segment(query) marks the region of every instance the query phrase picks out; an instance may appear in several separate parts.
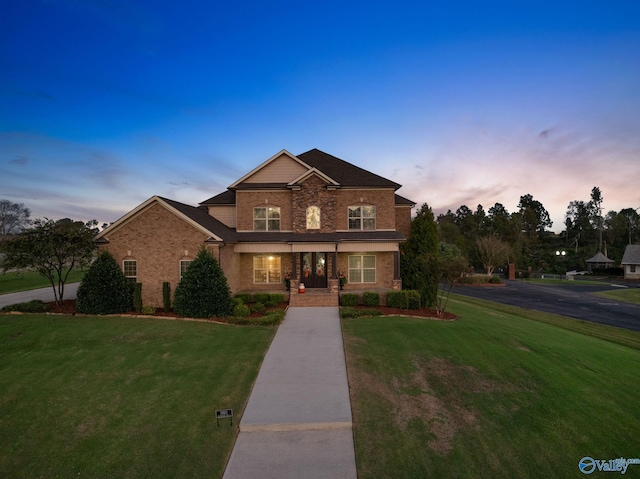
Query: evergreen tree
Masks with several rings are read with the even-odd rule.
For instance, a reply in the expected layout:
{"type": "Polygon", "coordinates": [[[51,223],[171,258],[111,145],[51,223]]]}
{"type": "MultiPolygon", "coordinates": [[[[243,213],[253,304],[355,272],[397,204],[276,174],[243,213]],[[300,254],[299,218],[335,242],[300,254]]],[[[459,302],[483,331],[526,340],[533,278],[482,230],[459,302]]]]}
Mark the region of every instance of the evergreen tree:
{"type": "Polygon", "coordinates": [[[413,289],[420,292],[422,306],[430,306],[434,304],[436,298],[438,283],[438,269],[428,266],[435,264],[439,245],[438,236],[438,229],[431,209],[425,202],[417,213],[411,224],[410,235],[407,241],[401,245],[401,275],[404,289],[413,289]]]}
{"type": "Polygon", "coordinates": [[[222,317],[230,315],[232,307],[231,296],[226,277],[215,258],[203,247],[195,258],[189,265],[181,280],[176,287],[174,295],[174,311],[181,316],[200,318],[208,318],[213,316],[222,317]]]}
{"type": "Polygon", "coordinates": [[[78,312],[89,314],[115,314],[130,311],[132,304],[132,289],[131,284],[127,279],[111,254],[107,252],[101,252],[89,269],[82,280],[77,292],[76,308],[78,312]]]}

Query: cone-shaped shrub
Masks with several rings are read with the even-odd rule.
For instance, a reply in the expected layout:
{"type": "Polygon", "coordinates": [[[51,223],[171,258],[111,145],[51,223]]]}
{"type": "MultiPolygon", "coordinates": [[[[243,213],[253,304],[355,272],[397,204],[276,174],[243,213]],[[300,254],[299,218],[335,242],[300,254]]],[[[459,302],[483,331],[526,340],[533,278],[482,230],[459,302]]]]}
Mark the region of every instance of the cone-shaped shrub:
{"type": "Polygon", "coordinates": [[[174,297],[174,312],[181,316],[199,318],[208,318],[213,316],[222,317],[228,316],[232,309],[232,302],[227,280],[221,268],[216,260],[206,249],[202,248],[195,259],[191,262],[175,290],[174,297]]]}
{"type": "Polygon", "coordinates": [[[115,314],[130,311],[132,303],[132,290],[129,282],[111,254],[107,252],[101,252],[90,267],[82,280],[77,292],[76,306],[77,312],[91,314],[115,314]]]}

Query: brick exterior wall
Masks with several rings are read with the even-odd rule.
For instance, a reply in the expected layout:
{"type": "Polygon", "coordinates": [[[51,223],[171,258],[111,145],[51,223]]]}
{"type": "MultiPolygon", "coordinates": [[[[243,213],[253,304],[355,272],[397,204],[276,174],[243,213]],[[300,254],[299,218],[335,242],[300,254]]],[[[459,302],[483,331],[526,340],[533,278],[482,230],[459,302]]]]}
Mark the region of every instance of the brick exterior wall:
{"type": "Polygon", "coordinates": [[[394,289],[394,252],[363,252],[361,253],[338,253],[338,271],[342,271],[348,279],[348,257],[353,254],[376,255],[376,283],[350,283],[348,280],[344,287],[343,291],[355,290],[394,289]]]}
{"type": "Polygon", "coordinates": [[[280,207],[281,222],[280,229],[283,231],[290,231],[293,229],[292,224],[292,191],[236,191],[237,231],[253,231],[253,207],[280,207]]]}
{"type": "Polygon", "coordinates": [[[268,283],[264,284],[258,283],[254,283],[254,279],[253,260],[254,256],[263,256],[266,254],[247,254],[236,254],[235,256],[239,258],[239,268],[236,280],[237,289],[232,288],[232,292],[245,291],[255,291],[286,292],[284,280],[286,273],[292,271],[292,257],[290,253],[274,253],[273,256],[281,256],[281,277],[282,281],[279,283],[268,283]]]}
{"type": "Polygon", "coordinates": [[[411,221],[411,207],[395,207],[395,226],[396,230],[402,232],[407,239],[410,233],[411,221]]]}
{"type": "Polygon", "coordinates": [[[361,190],[338,190],[336,212],[336,230],[348,230],[348,206],[372,205],[376,205],[376,229],[381,230],[395,230],[396,226],[395,206],[395,198],[393,190],[361,190]]]}
{"type": "MultiPolygon", "coordinates": [[[[208,237],[157,203],[154,203],[113,232],[108,237],[109,243],[100,248],[110,252],[122,268],[123,260],[137,260],[137,282],[142,283],[142,304],[162,307],[162,283],[166,281],[170,282],[172,294],[180,279],[180,260],[193,260],[208,237]]],[[[219,259],[217,244],[213,249],[214,256],[219,259]]]]}

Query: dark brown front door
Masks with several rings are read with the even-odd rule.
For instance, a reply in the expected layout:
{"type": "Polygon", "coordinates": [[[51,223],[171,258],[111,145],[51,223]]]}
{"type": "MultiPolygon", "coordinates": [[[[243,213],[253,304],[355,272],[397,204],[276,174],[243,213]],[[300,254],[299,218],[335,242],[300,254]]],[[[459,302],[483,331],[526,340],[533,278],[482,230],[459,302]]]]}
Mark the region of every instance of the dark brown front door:
{"type": "Polygon", "coordinates": [[[310,253],[301,253],[301,283],[304,283],[306,288],[327,288],[327,257],[326,253],[310,253]]]}

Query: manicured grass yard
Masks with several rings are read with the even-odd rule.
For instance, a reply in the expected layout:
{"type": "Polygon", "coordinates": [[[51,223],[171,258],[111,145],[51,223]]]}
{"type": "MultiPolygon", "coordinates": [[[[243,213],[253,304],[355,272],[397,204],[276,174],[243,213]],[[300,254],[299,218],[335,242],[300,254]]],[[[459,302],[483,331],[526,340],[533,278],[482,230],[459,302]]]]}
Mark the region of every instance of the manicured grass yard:
{"type": "Polygon", "coordinates": [[[125,318],[78,318],[63,316],[30,315],[12,316],[2,315],[0,319],[0,476],[5,477],[119,477],[220,477],[236,436],[238,423],[264,355],[275,332],[275,328],[224,326],[209,323],[125,318]],[[234,425],[230,428],[228,419],[216,428],[215,409],[234,409],[234,425]]]}
{"type": "MultiPolygon", "coordinates": [[[[33,271],[22,271],[18,272],[8,272],[0,275],[0,294],[3,294],[41,288],[51,287],[50,281],[38,273],[33,271]]],[[[69,275],[66,284],[82,281],[85,272],[74,268],[69,275]]]]}
{"type": "Polygon", "coordinates": [[[631,288],[627,289],[621,289],[617,290],[607,291],[596,293],[599,296],[614,300],[637,304],[640,304],[640,288],[631,288]]]}
{"type": "MultiPolygon", "coordinates": [[[[607,333],[578,321],[563,319],[562,328],[553,325],[554,318],[549,314],[536,321],[537,313],[465,300],[457,295],[451,308],[461,319],[451,322],[396,317],[342,320],[351,388],[358,478],[424,478],[428,477],[495,478],[583,477],[577,466],[581,457],[590,456],[596,459],[639,458],[640,408],[640,334],[606,327],[607,333]],[[601,334],[619,343],[600,339],[601,334]]],[[[630,465],[625,477],[640,477],[640,466],[630,465]]]]}

